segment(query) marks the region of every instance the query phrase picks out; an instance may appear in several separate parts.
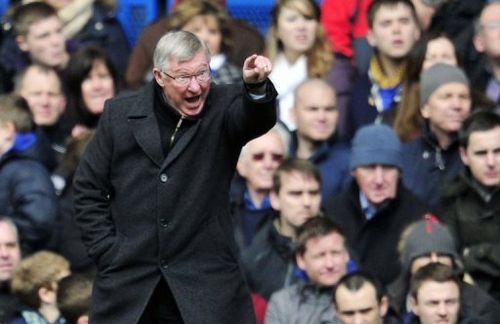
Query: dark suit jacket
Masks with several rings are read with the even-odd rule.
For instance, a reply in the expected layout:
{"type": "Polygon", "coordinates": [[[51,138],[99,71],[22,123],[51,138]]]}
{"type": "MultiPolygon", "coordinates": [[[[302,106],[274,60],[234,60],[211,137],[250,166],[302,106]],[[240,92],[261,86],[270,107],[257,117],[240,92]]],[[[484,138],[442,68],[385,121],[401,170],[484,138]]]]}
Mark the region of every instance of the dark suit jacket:
{"type": "Polygon", "coordinates": [[[276,91],[269,81],[266,97],[255,102],[240,85],[228,86],[212,86],[203,111],[197,120],[191,124],[176,141],[165,159],[162,149],[159,129],[153,106],[155,93],[154,83],[148,84],[137,93],[108,101],[95,135],[81,161],[74,180],[76,220],[83,233],[83,240],[98,269],[94,287],[90,318],[92,323],[137,323],[158,281],[163,277],[172,291],[185,323],[253,323],[254,317],[250,297],[239,268],[229,209],[229,187],[241,147],[248,141],[264,133],[274,125],[276,120],[275,103],[276,91]]]}

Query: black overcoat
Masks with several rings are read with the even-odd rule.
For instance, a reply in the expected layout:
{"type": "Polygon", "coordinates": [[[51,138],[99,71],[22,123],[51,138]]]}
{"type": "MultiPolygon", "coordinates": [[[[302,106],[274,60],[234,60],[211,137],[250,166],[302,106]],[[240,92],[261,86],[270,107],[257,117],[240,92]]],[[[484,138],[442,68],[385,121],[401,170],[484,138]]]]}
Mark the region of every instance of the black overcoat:
{"type": "Polygon", "coordinates": [[[163,277],[172,291],[185,323],[253,323],[254,317],[250,297],[239,268],[229,209],[229,186],[242,145],[270,129],[276,122],[275,98],[277,94],[272,84],[268,81],[266,97],[259,100],[252,100],[242,85],[212,86],[202,114],[176,141],[165,159],[161,146],[160,133],[154,110],[155,85],[153,81],[137,93],[108,101],[93,140],[89,144],[77,171],[74,182],[76,218],[89,254],[99,268],[94,286],[90,318],[92,323],[137,323],[158,281],[163,277]]]}

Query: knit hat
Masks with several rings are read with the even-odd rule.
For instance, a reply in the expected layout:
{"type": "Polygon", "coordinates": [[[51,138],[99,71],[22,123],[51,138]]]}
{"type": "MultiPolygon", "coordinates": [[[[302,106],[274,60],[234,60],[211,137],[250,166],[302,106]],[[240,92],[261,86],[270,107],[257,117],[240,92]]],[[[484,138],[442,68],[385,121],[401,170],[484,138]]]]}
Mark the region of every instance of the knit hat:
{"type": "Polygon", "coordinates": [[[402,252],[402,264],[405,271],[409,271],[412,261],[419,256],[427,255],[433,252],[440,254],[444,254],[452,256],[455,260],[459,258],[457,251],[457,247],[449,229],[445,225],[440,223],[438,219],[433,214],[426,214],[422,220],[416,222],[411,225],[411,231],[404,240],[404,248],[402,252]]]}
{"type": "Polygon", "coordinates": [[[420,104],[423,105],[434,92],[441,86],[448,83],[452,83],[456,82],[466,84],[464,85],[469,86],[469,81],[463,70],[455,66],[447,64],[441,63],[436,63],[426,70],[421,73],[420,80],[420,104]]]}
{"type": "Polygon", "coordinates": [[[350,170],[354,169],[359,166],[365,166],[375,164],[394,166],[402,170],[402,161],[401,144],[399,139],[393,130],[393,129],[386,125],[378,124],[372,124],[361,128],[356,133],[352,141],[352,146],[350,158],[350,170]]]}

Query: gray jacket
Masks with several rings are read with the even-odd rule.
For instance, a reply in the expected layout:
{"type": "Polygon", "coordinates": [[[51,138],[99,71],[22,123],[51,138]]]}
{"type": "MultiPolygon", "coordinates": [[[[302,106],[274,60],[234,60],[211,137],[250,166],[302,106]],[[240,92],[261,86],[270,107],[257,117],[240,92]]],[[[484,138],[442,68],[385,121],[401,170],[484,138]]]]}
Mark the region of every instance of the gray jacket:
{"type": "Polygon", "coordinates": [[[265,324],[338,324],[339,322],[336,317],[336,313],[332,301],[332,288],[321,288],[309,283],[300,282],[278,291],[271,296],[266,313],[265,320],[265,324]]]}

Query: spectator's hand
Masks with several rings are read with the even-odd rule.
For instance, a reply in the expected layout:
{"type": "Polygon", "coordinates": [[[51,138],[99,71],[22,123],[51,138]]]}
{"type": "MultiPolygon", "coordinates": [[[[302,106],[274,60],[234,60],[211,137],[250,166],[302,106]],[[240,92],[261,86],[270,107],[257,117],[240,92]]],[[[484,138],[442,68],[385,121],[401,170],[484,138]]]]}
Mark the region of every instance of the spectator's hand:
{"type": "Polygon", "coordinates": [[[261,83],[265,81],[272,70],[272,63],[267,57],[255,54],[245,59],[243,66],[243,79],[245,84],[256,84],[261,83]]]}

